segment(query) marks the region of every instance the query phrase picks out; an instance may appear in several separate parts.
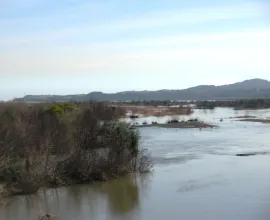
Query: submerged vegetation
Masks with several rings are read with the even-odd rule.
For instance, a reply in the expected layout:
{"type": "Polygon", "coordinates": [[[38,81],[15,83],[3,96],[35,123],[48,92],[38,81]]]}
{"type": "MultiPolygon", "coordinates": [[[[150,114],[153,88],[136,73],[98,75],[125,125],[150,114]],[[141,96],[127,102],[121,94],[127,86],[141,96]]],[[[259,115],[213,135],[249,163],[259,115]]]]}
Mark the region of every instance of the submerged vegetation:
{"type": "Polygon", "coordinates": [[[0,178],[4,183],[4,190],[10,194],[24,194],[33,193],[42,187],[55,186],[79,183],[88,183],[96,181],[102,181],[132,172],[142,172],[149,171],[151,164],[147,152],[143,149],[139,149],[139,134],[137,129],[126,123],[117,120],[124,113],[117,108],[109,106],[103,103],[88,102],[90,103],[68,103],[40,104],[28,105],[24,103],[2,103],[0,106],[0,178]]]}
{"type": "Polygon", "coordinates": [[[217,126],[215,125],[209,124],[199,120],[200,119],[194,118],[196,119],[190,119],[186,121],[179,121],[178,119],[174,118],[173,118],[169,120],[164,124],[160,124],[156,122],[152,122],[151,124],[147,124],[147,122],[142,123],[142,125],[137,125],[137,127],[151,127],[168,128],[205,128],[217,128],[217,126]]]}

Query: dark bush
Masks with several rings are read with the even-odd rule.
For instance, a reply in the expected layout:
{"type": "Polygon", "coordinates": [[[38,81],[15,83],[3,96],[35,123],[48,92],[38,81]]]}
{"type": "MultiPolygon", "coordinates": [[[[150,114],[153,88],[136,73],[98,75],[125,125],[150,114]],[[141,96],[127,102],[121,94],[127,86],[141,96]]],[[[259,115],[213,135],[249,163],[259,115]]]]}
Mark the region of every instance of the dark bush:
{"type": "Polygon", "coordinates": [[[167,121],[168,125],[170,123],[179,123],[179,120],[175,119],[172,119],[167,121]]]}
{"type": "Polygon", "coordinates": [[[145,165],[145,158],[141,156],[139,145],[139,134],[137,129],[126,123],[118,121],[121,111],[114,107],[109,106],[103,103],[88,102],[90,103],[74,103],[34,104],[31,107],[23,103],[8,103],[0,104],[0,176],[6,183],[6,189],[11,194],[31,193],[36,191],[41,187],[52,185],[56,186],[74,183],[80,183],[104,180],[118,176],[127,173],[141,170],[141,162],[145,165]]]}

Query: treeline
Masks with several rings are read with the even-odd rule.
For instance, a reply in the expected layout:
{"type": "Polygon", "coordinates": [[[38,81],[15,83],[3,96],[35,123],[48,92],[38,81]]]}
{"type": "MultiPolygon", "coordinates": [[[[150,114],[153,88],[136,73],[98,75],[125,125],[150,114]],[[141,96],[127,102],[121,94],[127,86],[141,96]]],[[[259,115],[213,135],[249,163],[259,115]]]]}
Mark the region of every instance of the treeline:
{"type": "Polygon", "coordinates": [[[223,101],[207,101],[197,102],[196,107],[200,109],[213,109],[217,107],[228,107],[236,109],[257,109],[270,108],[270,99],[243,99],[241,100],[223,101]]]}
{"type": "Polygon", "coordinates": [[[70,103],[40,104],[28,105],[24,103],[0,103],[0,178],[5,184],[4,189],[10,194],[16,194],[33,193],[42,187],[64,185],[78,183],[88,183],[96,181],[101,181],[131,172],[142,172],[147,171],[151,168],[151,163],[145,150],[139,148],[139,135],[138,130],[126,123],[117,120],[124,113],[118,108],[101,103],[90,102],[88,103],[70,103]]]}
{"type": "Polygon", "coordinates": [[[156,107],[159,106],[168,106],[166,107],[173,106],[182,106],[188,104],[192,104],[196,102],[183,101],[179,101],[163,100],[153,100],[149,101],[145,100],[143,101],[134,101],[116,102],[112,102],[110,103],[115,103],[121,105],[126,105],[143,106],[152,106],[156,107]]]}

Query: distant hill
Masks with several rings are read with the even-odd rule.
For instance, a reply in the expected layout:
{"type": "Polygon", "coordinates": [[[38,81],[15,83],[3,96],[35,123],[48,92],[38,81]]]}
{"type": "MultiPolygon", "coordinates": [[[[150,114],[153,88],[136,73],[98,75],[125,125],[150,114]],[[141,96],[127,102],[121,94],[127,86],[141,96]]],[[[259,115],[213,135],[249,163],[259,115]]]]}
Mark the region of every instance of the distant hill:
{"type": "Polygon", "coordinates": [[[178,90],[169,90],[147,91],[128,91],[113,93],[92,92],[88,94],[72,95],[61,96],[57,95],[28,95],[20,99],[15,99],[15,101],[24,100],[28,102],[32,102],[71,101],[85,101],[89,100],[108,101],[129,101],[152,100],[230,100],[237,99],[260,98],[270,98],[270,81],[265,80],[261,79],[251,79],[241,82],[237,82],[237,83],[219,86],[209,85],[202,85],[186,89],[178,90]]]}

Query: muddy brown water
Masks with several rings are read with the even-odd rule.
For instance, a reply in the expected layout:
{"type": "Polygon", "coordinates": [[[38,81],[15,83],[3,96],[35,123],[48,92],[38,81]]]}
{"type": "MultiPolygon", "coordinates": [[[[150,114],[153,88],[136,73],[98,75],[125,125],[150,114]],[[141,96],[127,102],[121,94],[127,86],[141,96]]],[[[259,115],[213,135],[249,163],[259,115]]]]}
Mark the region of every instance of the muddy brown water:
{"type": "MultiPolygon", "coordinates": [[[[255,111],[236,111],[229,109],[219,108],[213,111],[196,110],[194,114],[185,118],[197,117],[210,123],[216,124],[220,127],[216,129],[177,129],[155,128],[140,128],[142,138],[141,146],[148,149],[151,153],[154,164],[154,170],[151,174],[131,175],[111,181],[89,185],[79,185],[41,191],[37,195],[12,197],[5,206],[0,209],[0,220],[35,220],[37,215],[45,212],[52,213],[64,220],[104,220],[109,219],[114,220],[123,219],[146,220],[152,219],[159,220],[169,219],[174,220],[184,219],[195,220],[226,220],[230,219],[241,220],[266,220],[270,219],[270,125],[259,123],[237,121],[229,118],[244,115],[253,115],[257,117],[270,117],[270,110],[266,109],[255,111]],[[237,154],[249,154],[253,154],[247,157],[243,156],[238,158],[237,154]],[[220,118],[224,119],[221,123],[220,118]]],[[[138,118],[139,122],[156,120],[160,122],[168,120],[168,117],[155,118],[138,118]]]]}

